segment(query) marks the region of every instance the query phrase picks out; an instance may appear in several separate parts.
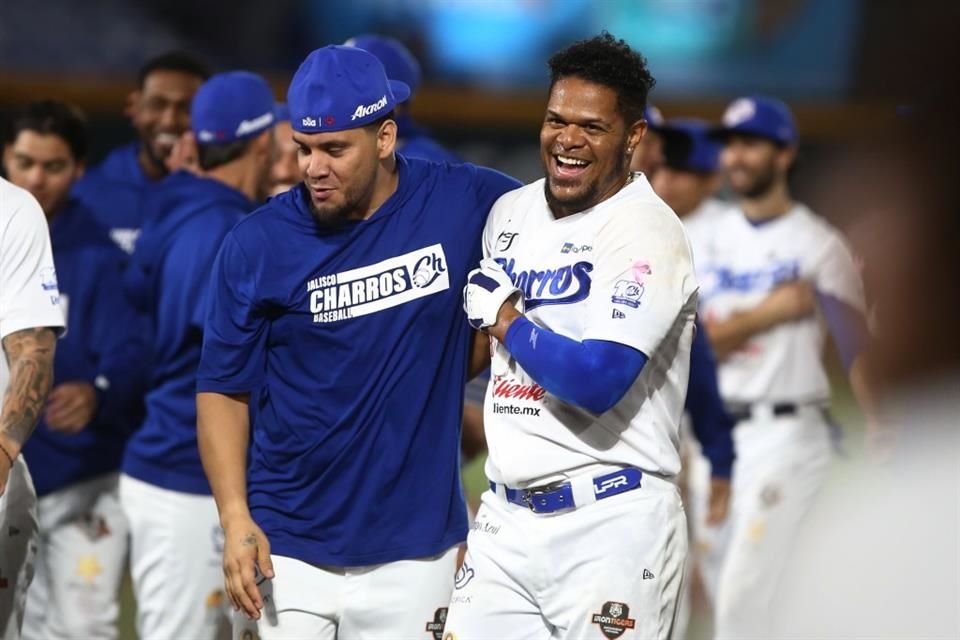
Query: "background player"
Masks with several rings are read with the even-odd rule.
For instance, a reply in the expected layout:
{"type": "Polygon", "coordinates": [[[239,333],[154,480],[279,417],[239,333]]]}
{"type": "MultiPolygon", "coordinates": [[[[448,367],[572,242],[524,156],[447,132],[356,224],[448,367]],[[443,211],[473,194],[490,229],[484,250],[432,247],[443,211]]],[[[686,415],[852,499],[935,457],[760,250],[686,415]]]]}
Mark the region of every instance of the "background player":
{"type": "MultiPolygon", "coordinates": [[[[695,540],[695,524],[714,526],[724,522],[729,507],[731,470],[734,455],[731,434],[733,422],[723,405],[718,386],[715,358],[705,331],[698,321],[691,353],[690,380],[685,407],[690,418],[681,428],[682,480],[685,504],[691,516],[691,539],[695,540]]],[[[658,130],[662,143],[663,164],[657,170],[651,182],[654,189],[682,220],[692,246],[695,266],[701,265],[712,231],[711,224],[730,206],[712,197],[719,185],[718,165],[721,145],[710,137],[707,123],[699,120],[678,118],[661,123],[658,130]]],[[[677,638],[685,638],[689,619],[695,574],[695,548],[687,567],[676,629],[677,638]]]]}
{"type": "Polygon", "coordinates": [[[108,229],[111,237],[121,249],[131,254],[144,217],[144,191],[169,173],[167,162],[180,136],[190,128],[190,101],[200,85],[211,74],[206,66],[191,55],[180,52],[171,52],[148,60],[139,71],[137,88],[129,94],[125,111],[137,133],[138,140],[113,150],[102,163],[90,169],[75,187],[75,195],[94,212],[97,222],[108,229]]]}
{"type": "Polygon", "coordinates": [[[674,478],[679,471],[678,430],[685,396],[697,298],[692,259],[682,225],[641,174],[630,174],[630,160],[645,128],[642,109],[653,80],[641,55],[606,33],[558,52],[550,59],[551,89],[540,139],[545,179],[507,194],[496,203],[484,233],[484,262],[470,277],[463,296],[468,319],[498,340],[484,412],[489,452],[486,471],[491,483],[469,537],[467,557],[458,575],[445,633],[459,639],[499,637],[548,638],[623,637],[670,638],[687,548],[685,516],[674,478]],[[522,315],[507,300],[519,294],[522,315]]]}
{"type": "Polygon", "coordinates": [[[135,411],[141,402],[142,330],[122,294],[121,271],[127,257],[91,218],[92,214],[68,192],[83,170],[87,147],[85,123],[77,111],[62,103],[46,101],[31,104],[13,119],[3,164],[13,183],[30,191],[38,199],[49,225],[60,296],[69,329],[58,342],[53,387],[37,429],[22,451],[31,468],[36,489],[41,536],[35,577],[28,598],[23,634],[25,638],[50,639],[76,637],[116,638],[119,607],[117,596],[127,551],[127,525],[118,501],[117,480],[124,444],[136,421],[135,411]]]}
{"type": "MultiPolygon", "coordinates": [[[[821,358],[826,329],[830,329],[861,405],[871,410],[862,371],[865,330],[863,292],[852,257],[838,231],[791,198],[786,176],[796,156],[798,136],[792,115],[784,103],[764,96],[738,99],[728,107],[717,135],[726,142],[720,161],[731,187],[739,197],[737,206],[713,226],[714,243],[703,266],[701,311],[720,360],[721,393],[738,422],[734,434],[738,459],[733,481],[732,516],[721,529],[696,528],[706,547],[705,562],[718,567],[715,587],[715,631],[718,638],[768,637],[770,604],[781,572],[802,519],[822,481],[831,453],[830,427],[824,412],[831,393],[821,358]],[[804,307],[771,304],[772,292],[780,283],[801,282],[816,293],[817,316],[804,307]]],[[[711,571],[703,572],[709,583],[711,571]]]]}
{"type": "Polygon", "coordinates": [[[293,130],[291,126],[289,111],[285,104],[278,104],[276,112],[277,119],[274,129],[274,139],[275,143],[270,180],[270,195],[275,196],[291,189],[300,182],[300,175],[298,163],[298,146],[292,136],[293,130]]]}
{"type": "Polygon", "coordinates": [[[648,180],[652,180],[653,176],[663,163],[663,141],[658,129],[665,123],[662,112],[654,105],[648,104],[644,111],[644,118],[647,124],[645,132],[639,143],[635,146],[630,167],[631,171],[638,171],[644,173],[648,180]]]}
{"type": "Polygon", "coordinates": [[[389,81],[378,58],[359,48],[332,46],[313,51],[296,72],[287,95],[304,184],[275,198],[228,233],[215,266],[198,383],[199,444],[225,532],[223,567],[232,603],[256,621],[242,626],[264,638],[400,638],[439,635],[453,583],[458,544],[466,537],[466,512],[459,479],[459,429],[471,334],[460,310],[460,292],[469,269],[479,258],[481,229],[494,200],[519,183],[496,172],[471,165],[437,164],[395,154],[397,130],[391,111],[410,92],[404,83],[389,81]],[[255,408],[251,441],[250,406],[255,408]],[[268,580],[255,578],[256,567],[268,580]]]}
{"type": "Polygon", "coordinates": [[[145,422],[128,443],[123,462],[119,494],[131,528],[131,572],[138,603],[138,631],[143,640],[189,637],[199,639],[214,638],[225,613],[220,564],[222,533],[197,448],[195,390],[210,269],[225,233],[266,197],[272,158],[275,101],[267,82],[255,74],[240,71],[215,75],[202,86],[192,101],[192,123],[201,175],[180,171],[163,180],[150,195],[148,220],[124,279],[125,290],[149,319],[152,342],[145,422]]]}
{"type": "Polygon", "coordinates": [[[36,498],[30,475],[20,453],[42,412],[52,382],[57,333],[62,330],[63,322],[49,236],[42,209],[28,192],[0,178],[0,339],[5,357],[0,360],[0,387],[3,391],[0,413],[0,533],[4,538],[0,554],[0,636],[5,640],[15,640],[20,637],[26,594],[32,578],[37,539],[36,498]]]}
{"type": "Polygon", "coordinates": [[[397,150],[405,156],[443,162],[462,162],[461,158],[441,145],[429,135],[427,131],[415,122],[410,111],[412,100],[420,84],[422,76],[420,65],[414,55],[400,42],[393,38],[380,35],[367,34],[354,37],[346,41],[344,45],[361,48],[375,55],[383,65],[389,79],[402,82],[410,88],[410,96],[395,106],[394,115],[398,129],[398,137],[397,150]]]}

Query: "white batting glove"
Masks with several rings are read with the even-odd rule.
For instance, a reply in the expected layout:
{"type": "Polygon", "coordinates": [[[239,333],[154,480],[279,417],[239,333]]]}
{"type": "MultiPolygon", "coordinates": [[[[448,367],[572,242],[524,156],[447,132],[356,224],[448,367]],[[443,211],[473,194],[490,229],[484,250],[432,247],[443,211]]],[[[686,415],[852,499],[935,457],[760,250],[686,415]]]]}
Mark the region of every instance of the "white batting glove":
{"type": "Polygon", "coordinates": [[[499,263],[489,258],[481,261],[480,266],[469,273],[467,283],[463,290],[464,308],[470,325],[475,329],[480,330],[496,324],[499,311],[503,303],[516,296],[514,303],[518,310],[523,313],[523,293],[517,288],[499,263]]]}

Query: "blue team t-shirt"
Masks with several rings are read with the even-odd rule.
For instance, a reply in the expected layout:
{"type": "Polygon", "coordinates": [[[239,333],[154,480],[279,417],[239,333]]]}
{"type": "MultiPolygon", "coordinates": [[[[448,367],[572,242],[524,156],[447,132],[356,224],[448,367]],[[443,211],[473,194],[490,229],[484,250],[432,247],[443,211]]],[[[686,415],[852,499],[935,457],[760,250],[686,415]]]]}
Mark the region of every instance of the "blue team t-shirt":
{"type": "Polygon", "coordinates": [[[250,393],[254,417],[248,473],[248,500],[253,516],[270,540],[272,552],[318,565],[345,566],[367,565],[435,555],[466,538],[466,514],[459,477],[459,436],[470,331],[462,310],[461,292],[468,272],[480,261],[482,229],[494,200],[520,184],[498,172],[470,165],[440,164],[398,156],[399,184],[394,194],[367,220],[324,229],[313,219],[303,184],[281,195],[242,221],[227,235],[214,269],[197,388],[199,392],[250,393]]]}
{"type": "Polygon", "coordinates": [[[93,214],[79,201],[71,198],[50,224],[50,233],[62,307],[66,317],[65,331],[58,341],[55,354],[53,387],[68,382],[85,382],[98,388],[98,408],[90,424],[78,433],[67,434],[51,430],[41,413],[36,429],[24,447],[23,453],[31,469],[37,496],[42,497],[60,489],[119,469],[125,443],[140,419],[138,412],[142,399],[142,329],[132,308],[125,299],[121,286],[121,276],[127,256],[115,246],[104,229],[91,220],[93,214]]]}
{"type": "Polygon", "coordinates": [[[140,143],[135,142],[116,148],[98,165],[89,169],[73,188],[72,193],[89,208],[98,224],[107,229],[110,237],[119,247],[128,253],[132,253],[146,214],[144,197],[146,192],[156,184],[143,170],[138,161],[140,143]]]}
{"type": "Polygon", "coordinates": [[[124,277],[124,289],[128,298],[146,318],[150,343],[149,355],[144,364],[149,374],[145,419],[128,444],[122,467],[124,473],[153,485],[179,492],[209,495],[211,490],[201,465],[196,438],[196,373],[200,358],[206,299],[211,268],[224,236],[247,213],[257,205],[239,191],[213,179],[197,177],[186,172],[177,172],[162,180],[149,194],[148,219],[124,277]]]}

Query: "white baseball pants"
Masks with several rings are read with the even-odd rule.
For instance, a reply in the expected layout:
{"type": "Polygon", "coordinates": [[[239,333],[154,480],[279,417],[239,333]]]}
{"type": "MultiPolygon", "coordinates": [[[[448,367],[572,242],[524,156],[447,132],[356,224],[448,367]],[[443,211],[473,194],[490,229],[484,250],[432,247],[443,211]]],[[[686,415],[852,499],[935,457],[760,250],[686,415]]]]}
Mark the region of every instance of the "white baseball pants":
{"type": "Polygon", "coordinates": [[[222,566],[223,535],[213,497],[170,491],[121,474],[119,491],[121,503],[129,523],[131,536],[130,559],[131,574],[137,603],[137,628],[140,640],[208,640],[229,637],[229,605],[224,592],[222,566]]]}
{"type": "MultiPolygon", "coordinates": [[[[571,510],[539,515],[488,490],[469,536],[466,560],[458,574],[447,619],[446,638],[454,640],[501,639],[544,640],[594,638],[650,640],[671,639],[687,551],[687,525],[679,493],[674,484],[645,474],[639,488],[571,510]]],[[[574,496],[584,495],[573,478],[574,496]]]]}
{"type": "Polygon", "coordinates": [[[37,502],[41,534],[35,578],[28,593],[23,633],[24,640],[57,640],[63,638],[80,638],[92,640],[112,640],[118,637],[117,621],[119,614],[118,591],[125,563],[128,543],[128,526],[119,503],[118,474],[113,473],[75,484],[45,496],[37,502]]]}
{"type": "Polygon", "coordinates": [[[235,614],[233,640],[441,640],[456,569],[458,547],[454,547],[436,557],[394,562],[372,566],[343,568],[319,567],[288,557],[272,555],[275,579],[263,581],[260,586],[265,605],[259,621],[249,621],[240,613],[235,614]]]}
{"type": "Polygon", "coordinates": [[[36,497],[34,487],[27,466],[22,457],[17,457],[11,470],[5,492],[0,498],[0,593],[0,640],[19,640],[27,592],[33,577],[35,559],[39,537],[36,510],[36,497]]]}

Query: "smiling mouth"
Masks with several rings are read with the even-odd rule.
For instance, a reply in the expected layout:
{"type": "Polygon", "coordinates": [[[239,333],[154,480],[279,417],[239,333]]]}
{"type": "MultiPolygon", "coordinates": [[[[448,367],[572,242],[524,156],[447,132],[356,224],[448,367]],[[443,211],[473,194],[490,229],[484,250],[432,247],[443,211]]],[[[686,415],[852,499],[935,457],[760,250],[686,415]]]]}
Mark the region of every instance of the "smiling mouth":
{"type": "Polygon", "coordinates": [[[591,163],[588,161],[581,159],[559,154],[552,155],[555,172],[559,177],[570,178],[577,177],[584,173],[591,163]]]}

